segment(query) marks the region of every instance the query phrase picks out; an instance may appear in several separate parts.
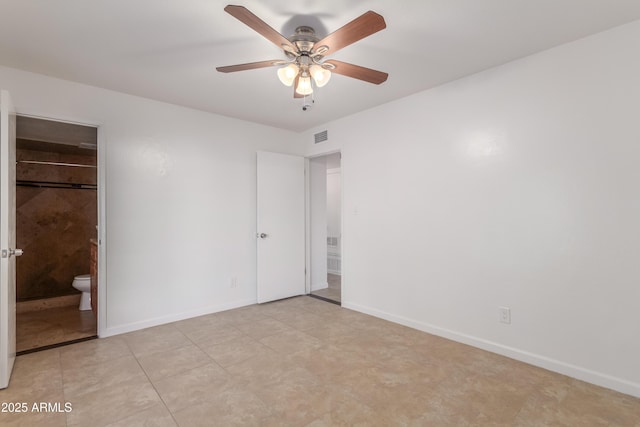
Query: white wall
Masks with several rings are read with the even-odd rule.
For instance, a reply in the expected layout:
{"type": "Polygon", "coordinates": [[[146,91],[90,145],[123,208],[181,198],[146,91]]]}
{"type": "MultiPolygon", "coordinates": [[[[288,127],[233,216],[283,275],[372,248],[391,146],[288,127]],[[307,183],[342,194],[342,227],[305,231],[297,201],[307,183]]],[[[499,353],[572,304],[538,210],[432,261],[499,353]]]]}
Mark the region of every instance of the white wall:
{"type": "Polygon", "coordinates": [[[344,217],[344,276],[343,305],[507,355],[640,397],[640,166],[640,55],[640,21],[495,68],[323,126],[302,135],[309,155],[341,149],[343,155],[344,217]],[[511,307],[512,325],[498,323],[498,306],[511,307]],[[313,133],[328,128],[331,141],[313,146],[313,133]]]}
{"type": "Polygon", "coordinates": [[[92,87],[7,68],[0,68],[0,87],[10,91],[18,113],[100,125],[104,137],[102,149],[106,181],[106,227],[102,230],[106,241],[106,285],[107,311],[102,329],[104,336],[256,302],[256,269],[255,215],[256,183],[255,162],[257,150],[292,152],[296,149],[293,133],[92,87]],[[238,287],[230,288],[231,276],[238,277],[238,287]]]}
{"type": "Polygon", "coordinates": [[[310,268],[311,272],[310,277],[312,291],[322,289],[328,287],[327,276],[327,181],[326,157],[323,156],[316,158],[310,159],[309,164],[310,185],[309,183],[310,201],[310,268]]]}

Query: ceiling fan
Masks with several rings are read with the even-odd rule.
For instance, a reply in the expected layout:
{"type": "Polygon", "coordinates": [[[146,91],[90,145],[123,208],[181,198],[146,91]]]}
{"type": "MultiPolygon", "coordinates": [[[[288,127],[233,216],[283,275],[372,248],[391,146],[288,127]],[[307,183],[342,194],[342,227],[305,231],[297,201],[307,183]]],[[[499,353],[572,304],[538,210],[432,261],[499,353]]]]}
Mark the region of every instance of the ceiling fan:
{"type": "MultiPolygon", "coordinates": [[[[224,10],[260,34],[283,50],[288,60],[269,60],[229,66],[217,67],[217,71],[227,73],[276,66],[282,66],[276,71],[280,80],[285,86],[294,86],[294,98],[303,98],[313,93],[313,86],[322,87],[330,80],[332,72],[338,74],[375,84],[380,84],[387,80],[388,74],[383,72],[336,60],[322,60],[327,56],[385,28],[386,24],[382,16],[372,11],[367,12],[320,40],[311,26],[298,26],[293,35],[286,38],[243,6],[227,5],[224,10]]],[[[303,110],[308,109],[305,103],[303,110]]]]}

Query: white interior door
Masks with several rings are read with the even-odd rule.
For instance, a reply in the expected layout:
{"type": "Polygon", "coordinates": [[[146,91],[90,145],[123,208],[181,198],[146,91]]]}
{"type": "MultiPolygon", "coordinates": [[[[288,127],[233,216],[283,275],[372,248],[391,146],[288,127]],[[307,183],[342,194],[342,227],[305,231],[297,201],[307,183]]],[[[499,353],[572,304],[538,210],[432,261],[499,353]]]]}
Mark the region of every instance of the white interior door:
{"type": "Polygon", "coordinates": [[[305,185],[304,181],[305,165],[303,157],[267,152],[257,152],[257,302],[261,303],[304,294],[305,290],[305,185]]]}
{"type": "Polygon", "coordinates": [[[8,386],[16,354],[16,291],[15,258],[21,254],[21,250],[15,248],[16,237],[15,216],[16,203],[15,198],[15,140],[16,118],[8,91],[1,90],[0,95],[0,247],[1,251],[0,264],[0,389],[8,386]]]}

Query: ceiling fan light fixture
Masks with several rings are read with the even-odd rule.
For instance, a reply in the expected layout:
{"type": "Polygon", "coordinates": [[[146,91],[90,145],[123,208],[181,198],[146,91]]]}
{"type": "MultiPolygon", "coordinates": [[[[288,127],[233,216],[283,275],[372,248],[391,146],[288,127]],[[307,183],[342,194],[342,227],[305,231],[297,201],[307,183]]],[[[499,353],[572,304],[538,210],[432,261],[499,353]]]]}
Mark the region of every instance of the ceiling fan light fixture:
{"type": "Polygon", "coordinates": [[[326,85],[330,79],[332,73],[328,70],[319,65],[314,64],[310,68],[311,77],[312,76],[317,87],[322,87],[326,85]]]}
{"type": "Polygon", "coordinates": [[[293,63],[288,65],[279,69],[278,69],[277,73],[280,80],[285,86],[292,86],[296,77],[299,73],[299,69],[297,65],[293,63]]]}
{"type": "Polygon", "coordinates": [[[311,82],[311,78],[308,76],[304,76],[299,78],[298,84],[296,88],[296,92],[299,94],[304,96],[309,95],[313,93],[313,90],[311,82]]]}
{"type": "Polygon", "coordinates": [[[237,5],[227,5],[223,10],[264,37],[278,47],[286,55],[286,60],[269,60],[215,68],[218,72],[227,73],[278,66],[277,75],[283,84],[294,88],[294,98],[304,97],[303,111],[309,107],[306,97],[313,94],[313,86],[322,87],[328,83],[333,72],[348,77],[375,84],[381,84],[387,80],[388,74],[375,70],[336,60],[324,61],[325,55],[334,55],[337,51],[386,28],[386,22],[382,16],[372,11],[368,11],[320,40],[311,26],[297,26],[294,34],[287,38],[271,27],[245,7],[237,5]]]}

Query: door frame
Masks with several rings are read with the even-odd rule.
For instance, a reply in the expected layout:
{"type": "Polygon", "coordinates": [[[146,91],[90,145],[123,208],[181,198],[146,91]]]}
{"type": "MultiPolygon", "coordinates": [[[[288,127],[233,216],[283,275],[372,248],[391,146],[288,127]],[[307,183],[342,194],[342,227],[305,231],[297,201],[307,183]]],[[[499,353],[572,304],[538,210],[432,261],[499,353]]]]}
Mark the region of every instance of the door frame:
{"type": "Polygon", "coordinates": [[[2,307],[0,307],[0,388],[4,389],[9,386],[16,357],[16,286],[16,259],[20,254],[10,252],[18,250],[16,243],[16,198],[15,194],[16,126],[16,112],[11,95],[8,90],[0,89],[0,138],[3,142],[0,156],[4,157],[0,168],[2,185],[7,191],[0,190],[1,204],[6,212],[0,213],[1,217],[2,227],[6,233],[1,232],[3,253],[1,263],[0,272],[3,276],[0,280],[2,307]]]}
{"type": "Polygon", "coordinates": [[[310,202],[311,198],[310,173],[310,159],[322,157],[337,153],[340,153],[341,182],[340,189],[340,232],[341,236],[340,243],[341,265],[341,305],[342,307],[345,287],[344,254],[344,223],[345,215],[344,192],[344,165],[341,149],[336,149],[323,152],[317,153],[305,157],[305,243],[306,247],[305,268],[305,289],[307,295],[311,294],[311,216],[310,202]]]}
{"type": "Polygon", "coordinates": [[[81,118],[69,117],[63,117],[55,115],[51,115],[31,114],[27,112],[17,112],[17,116],[53,121],[97,128],[97,186],[98,258],[98,302],[97,333],[98,337],[102,337],[104,329],[106,331],[107,319],[106,311],[107,309],[107,271],[106,264],[107,260],[106,253],[107,244],[106,233],[107,226],[106,213],[106,133],[104,124],[95,122],[81,118]]]}

